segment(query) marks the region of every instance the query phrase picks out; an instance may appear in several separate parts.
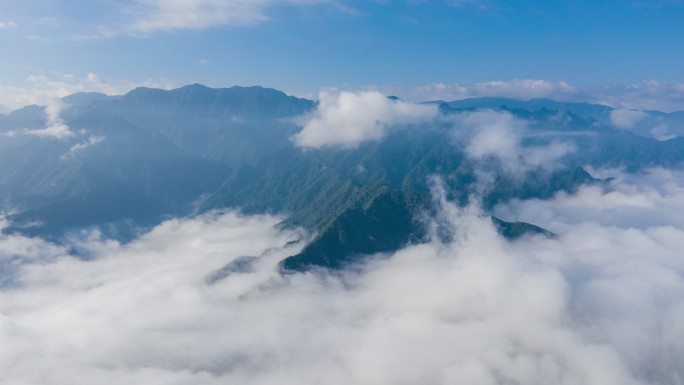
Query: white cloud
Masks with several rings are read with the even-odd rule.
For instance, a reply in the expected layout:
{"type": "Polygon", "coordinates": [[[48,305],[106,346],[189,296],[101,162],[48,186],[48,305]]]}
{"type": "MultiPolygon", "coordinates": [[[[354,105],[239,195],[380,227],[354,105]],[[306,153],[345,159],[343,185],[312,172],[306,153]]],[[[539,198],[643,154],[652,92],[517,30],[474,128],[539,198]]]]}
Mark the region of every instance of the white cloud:
{"type": "Polygon", "coordinates": [[[668,140],[676,137],[676,135],[671,132],[669,127],[667,124],[661,123],[651,128],[650,132],[653,137],[658,140],[668,140]]]}
{"type": "Polygon", "coordinates": [[[12,264],[19,265],[31,262],[45,262],[61,256],[67,255],[67,251],[65,247],[58,246],[40,239],[34,238],[27,238],[20,235],[2,233],[10,223],[0,214],[0,243],[3,247],[0,247],[0,270],[2,270],[2,264],[12,264]]]}
{"type": "Polygon", "coordinates": [[[504,162],[517,162],[520,151],[520,132],[525,128],[525,122],[516,118],[511,114],[506,112],[497,112],[488,110],[471,113],[467,113],[463,115],[457,115],[456,120],[464,126],[474,131],[474,136],[466,149],[467,154],[473,158],[479,159],[487,157],[494,156],[501,158],[504,162]]]}
{"type": "Polygon", "coordinates": [[[133,22],[126,26],[126,31],[134,33],[147,33],[180,29],[200,29],[218,26],[233,25],[247,25],[266,21],[270,19],[266,12],[270,8],[283,5],[292,6],[308,6],[320,4],[336,4],[331,0],[287,0],[283,1],[265,0],[137,0],[127,11],[133,16],[133,22]]]}
{"type": "MultiPolygon", "coordinates": [[[[47,259],[21,261],[12,289],[0,289],[0,382],[30,384],[118,384],[122,383],[225,384],[355,384],[434,383],[602,385],[678,384],[683,376],[684,342],[684,260],[684,230],[676,226],[656,226],[639,229],[626,226],[603,226],[593,219],[576,221],[555,239],[532,237],[509,243],[498,236],[490,221],[474,207],[456,208],[439,195],[444,219],[456,233],[454,243],[433,242],[408,247],[388,257],[376,259],[354,273],[329,274],[322,272],[281,276],[274,270],[278,259],[296,252],[302,245],[283,246],[300,235],[273,228],[280,218],[240,216],[232,213],[166,222],[127,246],[86,237],[79,247],[91,251],[86,261],[67,256],[61,247],[42,251],[47,259]],[[216,270],[243,255],[259,256],[253,263],[210,285],[206,279],[216,270]]],[[[663,202],[677,201],[678,175],[664,173],[650,177],[667,183],[661,201],[650,204],[655,209],[663,202]]],[[[14,242],[40,244],[40,240],[15,236],[14,242]]],[[[615,208],[629,206],[629,201],[614,201],[615,208]]],[[[10,236],[0,235],[1,251],[10,236]]]]}
{"type": "Polygon", "coordinates": [[[106,137],[100,136],[90,136],[87,140],[79,143],[74,144],[69,150],[69,151],[61,156],[60,159],[63,160],[69,159],[75,157],[78,153],[83,151],[88,148],[93,146],[106,140],[106,137]]]}
{"type": "Polygon", "coordinates": [[[527,130],[527,122],[516,117],[507,111],[480,110],[473,112],[467,112],[451,115],[450,119],[453,125],[452,134],[456,141],[465,145],[466,154],[472,159],[479,161],[497,160],[506,172],[516,175],[528,170],[540,168],[551,170],[559,166],[558,161],[575,150],[575,144],[568,142],[554,142],[541,146],[523,146],[522,139],[527,130]]]}
{"type": "Polygon", "coordinates": [[[594,177],[603,179],[612,178],[607,186],[597,185],[584,186],[575,194],[559,193],[554,199],[546,201],[537,200],[523,201],[514,201],[497,208],[496,215],[514,220],[529,221],[543,226],[557,232],[563,232],[575,225],[585,222],[596,222],[603,226],[619,226],[643,229],[658,226],[664,227],[669,226],[684,229],[684,218],[680,215],[684,210],[684,172],[661,169],[652,169],[638,175],[626,174],[618,170],[595,170],[588,168],[594,177]]]}
{"type": "Polygon", "coordinates": [[[0,21],[0,30],[5,29],[10,29],[15,28],[18,26],[17,23],[16,23],[12,21],[0,21]]]}
{"type": "Polygon", "coordinates": [[[615,109],[610,112],[611,123],[617,127],[623,129],[630,129],[635,127],[639,122],[648,117],[648,114],[642,111],[635,110],[621,109],[615,109]]]}
{"type": "Polygon", "coordinates": [[[358,93],[344,92],[335,93],[327,92],[321,92],[319,96],[319,103],[315,111],[301,119],[303,130],[293,137],[295,144],[300,147],[309,148],[317,148],[331,146],[354,147],[365,141],[376,141],[382,139],[391,126],[416,124],[434,119],[438,114],[436,106],[419,105],[391,99],[378,92],[362,92],[358,93]]]}
{"type": "Polygon", "coordinates": [[[8,132],[4,135],[10,136],[23,135],[28,135],[42,137],[46,137],[58,139],[66,139],[74,136],[74,134],[60,116],[62,110],[64,106],[60,99],[50,101],[50,104],[45,107],[45,127],[40,129],[28,129],[16,130],[8,132]]]}

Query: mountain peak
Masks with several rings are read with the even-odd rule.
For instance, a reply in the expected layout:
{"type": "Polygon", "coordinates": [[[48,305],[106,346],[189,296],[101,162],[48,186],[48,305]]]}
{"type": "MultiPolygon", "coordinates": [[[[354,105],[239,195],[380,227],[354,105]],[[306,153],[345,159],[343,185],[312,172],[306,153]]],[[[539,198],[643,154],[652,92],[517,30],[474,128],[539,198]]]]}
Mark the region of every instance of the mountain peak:
{"type": "Polygon", "coordinates": [[[245,116],[263,118],[277,118],[298,115],[309,110],[313,105],[313,101],[290,96],[279,90],[257,86],[235,86],[228,88],[213,88],[197,83],[170,90],[155,89],[142,87],[134,89],[122,98],[124,103],[139,104],[147,104],[166,109],[186,109],[219,110],[229,111],[235,116],[245,116]]]}
{"type": "Polygon", "coordinates": [[[102,101],[106,101],[110,99],[115,98],[115,96],[111,96],[104,93],[98,92],[79,92],[74,94],[69,95],[62,98],[62,101],[70,106],[74,107],[83,106],[89,104],[93,102],[102,101]]]}

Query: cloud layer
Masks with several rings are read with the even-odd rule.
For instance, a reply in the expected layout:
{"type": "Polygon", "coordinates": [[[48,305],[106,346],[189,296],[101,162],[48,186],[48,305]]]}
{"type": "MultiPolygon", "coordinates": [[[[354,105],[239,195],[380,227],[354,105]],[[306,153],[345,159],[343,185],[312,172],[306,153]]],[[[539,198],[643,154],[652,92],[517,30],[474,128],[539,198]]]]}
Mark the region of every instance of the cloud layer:
{"type": "Polygon", "coordinates": [[[167,221],[128,245],[99,239],[98,234],[86,234],[73,244],[87,255],[86,260],[70,256],[68,250],[40,240],[13,235],[0,235],[2,263],[13,266],[13,286],[0,289],[0,381],[7,383],[40,384],[115,384],[126,383],[213,384],[237,383],[254,384],[356,384],[475,383],[479,384],[542,383],[583,385],[680,384],[684,374],[680,364],[684,358],[684,260],[684,228],[674,215],[684,213],[681,198],[684,182],[680,174],[657,170],[645,176],[623,178],[611,189],[597,193],[599,201],[611,203],[610,209],[597,209],[594,200],[564,194],[549,202],[532,201],[517,203],[530,208],[520,212],[540,216],[559,233],[559,238],[530,237],[511,243],[499,237],[488,218],[475,207],[458,208],[445,201],[438,188],[436,198],[443,210],[437,220],[454,230],[454,243],[435,242],[407,247],[394,254],[376,258],[354,273],[329,274],[325,272],[280,276],[275,269],[278,260],[297,251],[303,244],[291,244],[302,234],[274,229],[279,217],[245,217],[234,213],[213,214],[193,219],[167,221]],[[613,213],[640,201],[641,217],[672,211],[672,217],[635,227],[613,213]],[[665,182],[657,193],[643,194],[654,181],[665,182]],[[217,275],[217,270],[240,257],[239,263],[217,275]],[[569,218],[567,212],[585,212],[569,218]]]}
{"type": "Polygon", "coordinates": [[[389,98],[378,92],[362,92],[358,93],[344,92],[335,93],[323,92],[319,94],[319,102],[315,111],[301,119],[302,131],[293,137],[294,142],[298,147],[309,148],[319,148],[329,146],[338,146],[352,148],[366,141],[376,141],[382,139],[393,126],[402,126],[416,124],[434,119],[439,113],[435,106],[413,104],[389,98]]]}

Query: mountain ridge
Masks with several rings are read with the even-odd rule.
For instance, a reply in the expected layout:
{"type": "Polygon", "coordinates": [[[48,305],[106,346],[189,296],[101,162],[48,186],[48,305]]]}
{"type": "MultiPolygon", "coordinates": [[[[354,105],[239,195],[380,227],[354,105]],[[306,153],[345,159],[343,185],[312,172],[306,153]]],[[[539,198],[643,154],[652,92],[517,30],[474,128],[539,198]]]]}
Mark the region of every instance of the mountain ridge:
{"type": "MultiPolygon", "coordinates": [[[[294,119],[312,112],[317,103],[263,87],[235,87],[215,89],[197,83],[172,90],[139,88],[119,97],[83,92],[65,97],[62,118],[74,135],[60,140],[20,134],[0,140],[0,200],[7,208],[20,210],[9,218],[17,224],[8,230],[56,237],[89,226],[112,227],[114,234],[126,232],[116,224],[133,223],[149,227],[164,217],[190,215],[216,209],[237,208],[247,214],[256,213],[287,214],[284,226],[301,226],[320,235],[299,254],[284,260],[283,267],[300,271],[314,267],[341,268],[370,253],[391,251],[408,243],[424,240],[424,230],[415,218],[419,212],[430,212],[430,177],[441,174],[450,200],[465,205],[479,189],[478,174],[485,171],[496,177],[481,197],[485,214],[496,204],[512,199],[549,198],[559,191],[572,192],[585,183],[599,183],[581,167],[624,166],[633,171],[641,167],[670,166],[684,162],[684,137],[662,141],[638,135],[595,120],[588,111],[554,111],[541,104],[561,103],[543,99],[533,101],[542,107],[526,109],[523,102],[493,109],[524,121],[530,134],[522,137],[520,145],[543,147],[555,141],[572,141],[580,150],[565,156],[556,170],[530,169],[514,178],[501,173],[496,163],[475,161],[467,156],[464,144],[454,140],[449,126],[425,124],[389,132],[381,141],[370,141],[353,148],[332,148],[304,151],[293,144],[291,137],[303,128],[294,119]],[[28,223],[41,223],[42,227],[21,227],[28,223]]],[[[45,125],[45,108],[32,106],[12,112],[3,124],[10,130],[41,128],[45,125]]],[[[500,233],[512,239],[528,232],[545,233],[532,224],[510,223],[492,218],[500,233]]],[[[497,103],[504,99],[447,102],[443,114],[460,114],[478,110],[470,104],[497,103]]]]}

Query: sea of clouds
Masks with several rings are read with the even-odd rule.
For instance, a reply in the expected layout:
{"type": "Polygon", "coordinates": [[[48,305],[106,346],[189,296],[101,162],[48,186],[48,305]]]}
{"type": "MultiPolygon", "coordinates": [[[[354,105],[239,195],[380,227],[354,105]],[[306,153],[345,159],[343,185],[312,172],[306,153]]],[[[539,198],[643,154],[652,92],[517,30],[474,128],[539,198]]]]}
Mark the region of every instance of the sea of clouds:
{"type": "Polygon", "coordinates": [[[379,255],[353,271],[280,274],[277,262],[301,249],[307,238],[301,231],[278,229],[280,218],[225,212],[166,221],[127,245],[104,239],[95,231],[61,246],[39,239],[3,233],[0,238],[0,383],[6,384],[418,384],[575,384],[579,385],[684,384],[684,180],[684,173],[657,169],[637,175],[614,170],[591,170],[598,177],[616,177],[607,184],[582,187],[576,194],[559,194],[549,200],[514,201],[494,209],[502,219],[529,221],[555,232],[558,237],[529,236],[513,242],[503,239],[476,205],[458,207],[447,201],[438,183],[433,191],[440,210],[434,221],[454,233],[449,244],[436,240],[404,248],[390,255],[379,255]]]}

